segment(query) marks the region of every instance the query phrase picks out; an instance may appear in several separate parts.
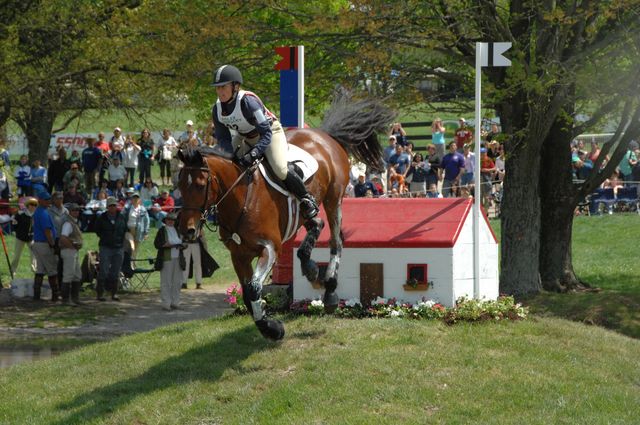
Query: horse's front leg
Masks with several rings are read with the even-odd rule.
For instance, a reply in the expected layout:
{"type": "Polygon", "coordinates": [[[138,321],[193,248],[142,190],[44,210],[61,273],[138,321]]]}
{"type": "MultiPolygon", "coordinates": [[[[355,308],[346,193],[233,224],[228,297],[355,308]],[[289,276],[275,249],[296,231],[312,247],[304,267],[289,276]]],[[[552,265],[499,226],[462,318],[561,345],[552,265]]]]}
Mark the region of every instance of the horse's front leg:
{"type": "Polygon", "coordinates": [[[267,318],[265,308],[265,303],[261,296],[263,285],[271,270],[276,260],[276,252],[272,241],[260,241],[259,243],[263,248],[259,256],[255,270],[249,279],[242,282],[243,292],[243,299],[247,308],[252,315],[257,327],[265,337],[275,340],[279,340],[283,338],[285,333],[284,326],[281,321],[267,318]]]}
{"type": "Polygon", "coordinates": [[[324,222],[317,217],[304,223],[307,233],[303,241],[297,251],[297,256],[301,263],[301,269],[303,274],[309,282],[314,283],[318,277],[318,267],[315,261],[311,260],[311,253],[324,226],[324,222]]]}

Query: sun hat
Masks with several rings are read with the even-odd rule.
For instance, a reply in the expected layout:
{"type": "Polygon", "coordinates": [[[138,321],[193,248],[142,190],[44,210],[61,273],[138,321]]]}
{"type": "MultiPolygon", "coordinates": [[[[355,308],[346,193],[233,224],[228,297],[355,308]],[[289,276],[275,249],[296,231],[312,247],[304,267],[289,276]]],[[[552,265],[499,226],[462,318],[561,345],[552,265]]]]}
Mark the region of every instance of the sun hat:
{"type": "Polygon", "coordinates": [[[118,202],[116,198],[114,197],[108,197],[107,200],[107,206],[116,205],[118,205],[118,202]]]}
{"type": "Polygon", "coordinates": [[[186,125],[190,125],[191,127],[193,125],[193,121],[191,120],[187,120],[186,123],[186,125]]]}

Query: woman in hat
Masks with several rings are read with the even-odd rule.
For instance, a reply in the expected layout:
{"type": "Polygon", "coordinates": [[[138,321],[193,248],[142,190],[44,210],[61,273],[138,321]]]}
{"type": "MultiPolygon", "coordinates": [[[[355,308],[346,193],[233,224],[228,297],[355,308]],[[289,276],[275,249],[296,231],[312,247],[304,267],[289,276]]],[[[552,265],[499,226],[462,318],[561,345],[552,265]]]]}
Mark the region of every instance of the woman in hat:
{"type": "Polygon", "coordinates": [[[167,311],[178,308],[180,300],[180,291],[183,278],[183,272],[185,268],[185,260],[182,251],[184,246],[175,226],[177,215],[172,212],[167,215],[163,220],[164,226],[159,229],[154,240],[154,245],[158,251],[156,259],[156,270],[161,270],[161,298],[162,308],[167,311]]]}
{"type": "Polygon", "coordinates": [[[301,201],[301,212],[305,219],[310,219],[316,216],[318,212],[318,205],[313,196],[309,194],[303,182],[295,172],[289,171],[287,164],[287,141],[282,127],[276,116],[266,108],[264,104],[255,93],[239,89],[244,80],[239,70],[231,65],[223,65],[214,72],[213,86],[215,86],[218,99],[212,111],[216,139],[223,150],[237,154],[239,163],[243,166],[248,167],[264,156],[268,162],[275,175],[284,183],[285,187],[301,201]]]}

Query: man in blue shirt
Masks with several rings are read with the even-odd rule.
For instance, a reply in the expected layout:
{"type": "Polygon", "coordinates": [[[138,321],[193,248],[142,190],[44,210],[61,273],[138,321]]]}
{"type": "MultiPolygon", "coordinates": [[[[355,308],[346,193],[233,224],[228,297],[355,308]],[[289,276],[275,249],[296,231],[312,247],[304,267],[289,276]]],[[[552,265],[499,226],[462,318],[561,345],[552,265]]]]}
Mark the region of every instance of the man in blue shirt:
{"type": "Polygon", "coordinates": [[[82,165],[84,170],[85,186],[86,192],[91,194],[96,183],[96,176],[101,166],[102,154],[101,150],[94,146],[96,140],[93,138],[87,138],[86,141],[87,147],[82,152],[82,165]]]}
{"type": "Polygon", "coordinates": [[[60,294],[59,292],[57,274],[58,274],[57,265],[58,261],[54,249],[56,244],[57,234],[53,221],[48,210],[51,200],[51,196],[47,191],[43,191],[38,194],[38,207],[34,213],[33,218],[33,240],[32,251],[37,265],[34,280],[34,291],[33,300],[40,300],[41,289],[45,274],[47,274],[52,293],[52,301],[57,301],[60,294]]]}
{"type": "Polygon", "coordinates": [[[364,174],[360,174],[358,178],[358,182],[354,186],[354,193],[355,197],[366,197],[368,191],[370,190],[373,196],[377,197],[379,194],[377,189],[372,182],[368,181],[367,182],[364,174]]]}
{"type": "Polygon", "coordinates": [[[455,197],[457,189],[459,185],[461,177],[465,171],[465,160],[463,155],[458,152],[456,142],[451,142],[448,146],[448,152],[442,160],[441,167],[444,171],[444,178],[442,190],[444,197],[455,197]]]}

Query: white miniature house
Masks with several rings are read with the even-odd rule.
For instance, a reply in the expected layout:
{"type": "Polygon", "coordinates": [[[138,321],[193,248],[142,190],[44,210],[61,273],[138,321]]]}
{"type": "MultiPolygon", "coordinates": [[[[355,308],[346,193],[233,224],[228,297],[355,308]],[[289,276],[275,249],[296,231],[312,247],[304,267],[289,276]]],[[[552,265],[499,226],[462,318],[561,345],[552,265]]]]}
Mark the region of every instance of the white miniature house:
{"type": "MultiPolygon", "coordinates": [[[[379,296],[401,300],[414,303],[423,299],[431,299],[451,308],[460,296],[473,297],[473,223],[472,216],[473,200],[465,198],[430,199],[426,198],[397,199],[344,198],[342,208],[344,244],[338,274],[337,294],[342,299],[359,298],[364,305],[379,296]]],[[[483,213],[480,222],[480,298],[495,300],[498,296],[498,241],[483,213]]],[[[312,286],[302,274],[297,256],[293,255],[293,295],[295,300],[320,298],[324,292],[322,288],[312,286]]],[[[321,267],[321,275],[329,260],[329,227],[323,210],[321,214],[326,224],[311,256],[321,267]]],[[[303,228],[293,242],[293,254],[303,240],[306,233],[303,228]]]]}

